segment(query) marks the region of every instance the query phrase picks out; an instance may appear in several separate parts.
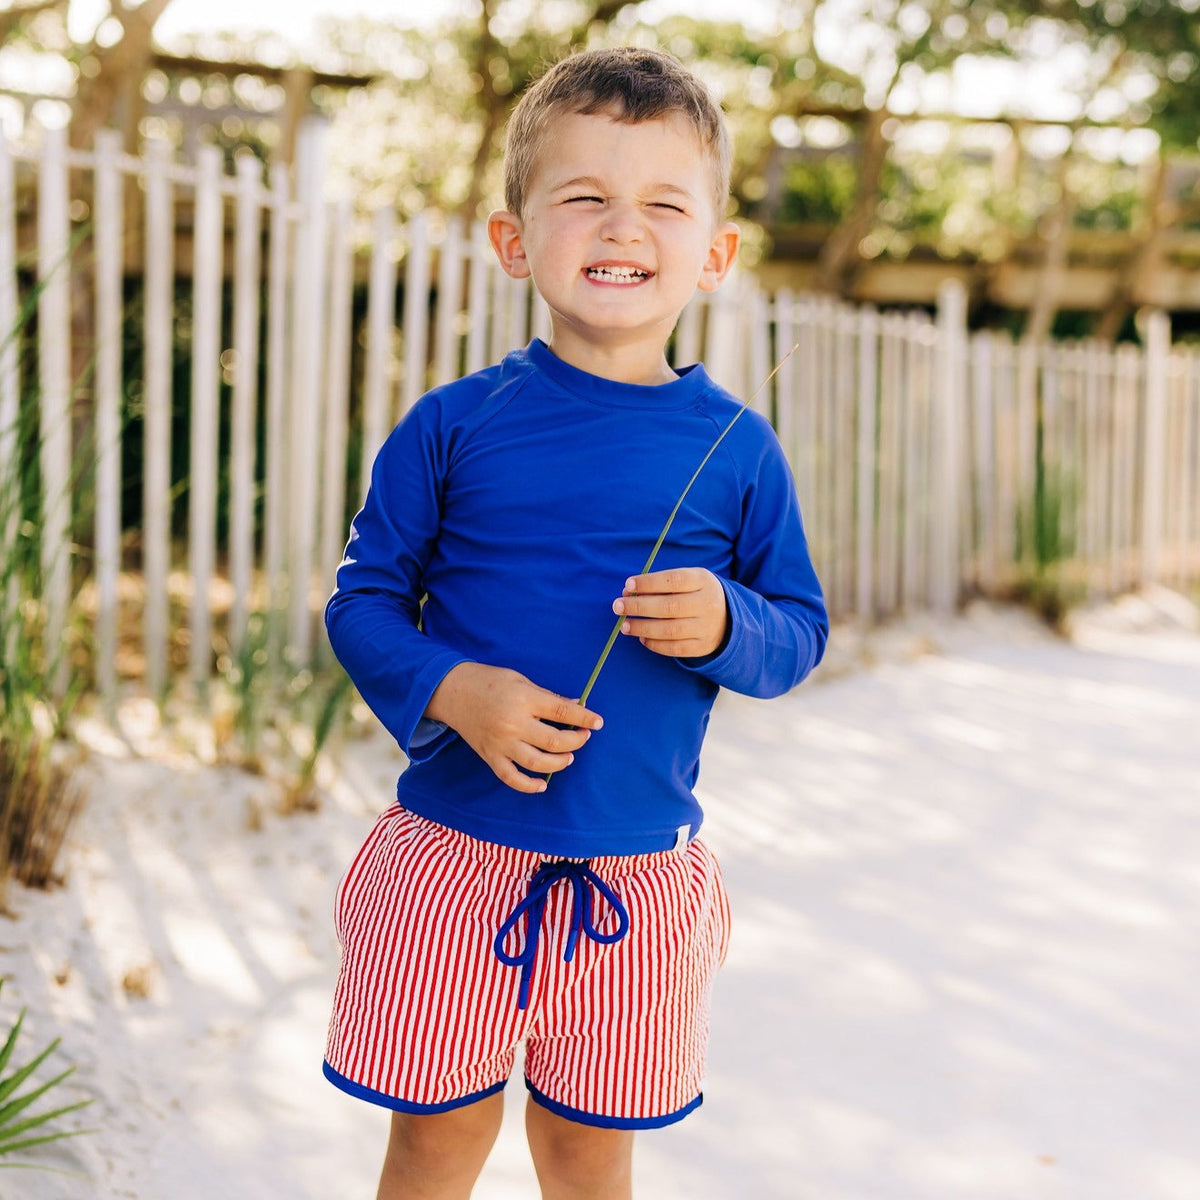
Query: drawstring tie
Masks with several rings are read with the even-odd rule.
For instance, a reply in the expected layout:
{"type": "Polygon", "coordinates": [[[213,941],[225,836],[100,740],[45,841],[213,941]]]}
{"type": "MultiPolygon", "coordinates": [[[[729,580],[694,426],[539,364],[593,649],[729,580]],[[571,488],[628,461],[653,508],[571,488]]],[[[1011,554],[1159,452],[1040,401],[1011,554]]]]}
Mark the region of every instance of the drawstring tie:
{"type": "Polygon", "coordinates": [[[559,880],[569,881],[573,887],[571,924],[563,960],[572,961],[581,932],[598,944],[612,944],[625,936],[629,926],[629,914],[619,897],[590,867],[590,860],[580,861],[561,860],[541,864],[531,878],[527,892],[502,925],[494,941],[494,951],[501,964],[521,967],[518,1009],[525,1009],[528,1003],[532,972],[549,892],[559,880]],[[611,934],[600,934],[592,920],[592,897],[589,883],[606,900],[617,918],[618,928],[611,934]],[[504,943],[522,917],[526,917],[525,944],[520,953],[511,956],[504,951],[504,943]]]}

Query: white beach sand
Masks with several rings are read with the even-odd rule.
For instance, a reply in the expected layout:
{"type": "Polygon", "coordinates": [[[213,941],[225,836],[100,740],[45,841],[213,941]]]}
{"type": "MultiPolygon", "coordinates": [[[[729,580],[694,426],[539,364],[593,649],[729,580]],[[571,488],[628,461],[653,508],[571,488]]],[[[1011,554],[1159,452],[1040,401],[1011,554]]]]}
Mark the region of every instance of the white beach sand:
{"type": "MultiPolygon", "coordinates": [[[[680,1126],[640,1138],[636,1168],[640,1200],[1194,1200],[1200,1188],[1200,649],[1195,610],[1169,594],[1129,600],[1075,621],[1072,642],[1055,637],[1024,614],[982,606],[943,627],[928,621],[863,637],[844,630],[822,678],[773,703],[723,696],[714,718],[700,787],[735,908],[735,940],[716,992],[706,1104],[680,1126]]],[[[19,920],[0,922],[0,1019],[30,1007],[22,1061],[56,1034],[79,1073],[63,1090],[97,1098],[79,1122],[96,1131],[39,1156],[73,1174],[0,1171],[2,1200],[355,1200],[373,1195],[387,1115],[337,1092],[319,1074],[337,948],[330,913],[336,881],[390,793],[401,758],[379,734],[352,744],[317,813],[278,816],[271,783],[227,767],[204,767],[157,731],[146,705],[123,709],[124,741],[99,721],[87,722],[89,799],[69,853],[67,886],[47,894],[13,890],[19,920]]],[[[483,1200],[537,1196],[521,1135],[519,1079],[509,1087],[506,1126],[476,1196],[483,1200]]]]}

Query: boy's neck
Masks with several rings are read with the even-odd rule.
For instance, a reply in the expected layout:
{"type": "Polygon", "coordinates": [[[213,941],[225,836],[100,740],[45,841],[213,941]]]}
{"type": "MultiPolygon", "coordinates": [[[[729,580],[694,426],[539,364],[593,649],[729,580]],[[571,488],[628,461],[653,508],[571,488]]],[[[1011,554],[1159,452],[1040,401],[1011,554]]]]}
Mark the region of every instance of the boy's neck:
{"type": "Polygon", "coordinates": [[[587,341],[571,334],[556,330],[549,336],[548,347],[557,358],[584,372],[616,382],[652,386],[673,382],[679,378],[667,362],[664,345],[657,339],[635,344],[622,343],[610,346],[587,341]]]}

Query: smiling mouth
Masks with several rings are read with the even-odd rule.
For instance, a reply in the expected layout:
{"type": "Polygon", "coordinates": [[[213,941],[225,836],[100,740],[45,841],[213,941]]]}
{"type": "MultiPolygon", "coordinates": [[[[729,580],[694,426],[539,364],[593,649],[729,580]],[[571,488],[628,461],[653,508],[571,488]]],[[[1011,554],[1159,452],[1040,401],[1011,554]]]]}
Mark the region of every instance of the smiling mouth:
{"type": "Polygon", "coordinates": [[[620,284],[634,284],[649,278],[650,272],[634,267],[600,266],[587,268],[585,274],[590,279],[605,283],[620,284]]]}

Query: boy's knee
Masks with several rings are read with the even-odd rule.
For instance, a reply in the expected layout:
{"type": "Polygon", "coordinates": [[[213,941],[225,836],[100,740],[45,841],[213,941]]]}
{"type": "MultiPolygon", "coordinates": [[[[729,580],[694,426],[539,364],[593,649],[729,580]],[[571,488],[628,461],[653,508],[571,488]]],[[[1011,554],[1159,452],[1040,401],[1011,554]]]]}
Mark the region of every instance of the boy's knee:
{"type": "Polygon", "coordinates": [[[564,1189],[564,1195],[597,1196],[620,1196],[628,1186],[631,1175],[633,1132],[589,1126],[557,1116],[531,1100],[527,1106],[527,1128],[531,1151],[539,1177],[544,1183],[551,1181],[564,1189]]]}
{"type": "Polygon", "coordinates": [[[479,1170],[495,1139],[503,1112],[497,1097],[444,1113],[429,1115],[393,1113],[388,1150],[388,1169],[401,1171],[406,1175],[428,1179],[453,1178],[472,1168],[479,1170]]]}

